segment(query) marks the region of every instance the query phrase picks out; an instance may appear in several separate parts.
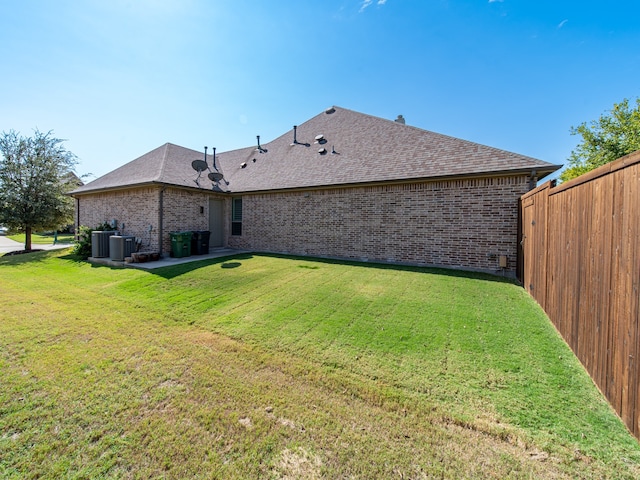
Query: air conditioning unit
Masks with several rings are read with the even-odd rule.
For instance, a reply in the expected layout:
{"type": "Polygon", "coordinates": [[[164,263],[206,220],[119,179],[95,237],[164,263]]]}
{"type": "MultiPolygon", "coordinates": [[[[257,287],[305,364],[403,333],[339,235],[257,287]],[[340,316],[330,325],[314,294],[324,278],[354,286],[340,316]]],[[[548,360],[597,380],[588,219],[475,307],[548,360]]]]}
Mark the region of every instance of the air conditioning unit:
{"type": "Polygon", "coordinates": [[[111,236],[109,239],[109,245],[110,251],[109,255],[111,260],[123,262],[126,257],[130,257],[133,252],[135,252],[135,236],[111,236]]]}
{"type": "Polygon", "coordinates": [[[116,231],[92,231],[91,239],[92,241],[92,257],[97,258],[104,258],[109,257],[109,238],[117,233],[116,231]]]}

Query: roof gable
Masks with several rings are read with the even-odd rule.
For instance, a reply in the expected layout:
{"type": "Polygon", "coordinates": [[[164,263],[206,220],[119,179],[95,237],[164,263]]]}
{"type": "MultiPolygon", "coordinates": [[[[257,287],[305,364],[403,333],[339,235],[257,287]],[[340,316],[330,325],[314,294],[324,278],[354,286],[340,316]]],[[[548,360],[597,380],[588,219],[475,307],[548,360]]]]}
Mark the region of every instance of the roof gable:
{"type": "Polygon", "coordinates": [[[101,190],[107,190],[119,188],[152,184],[166,184],[186,187],[211,189],[211,183],[206,177],[206,172],[202,172],[201,179],[196,182],[198,176],[191,166],[193,160],[203,159],[203,153],[176,145],[167,143],[114,170],[95,180],[73,191],[72,194],[101,190]]]}

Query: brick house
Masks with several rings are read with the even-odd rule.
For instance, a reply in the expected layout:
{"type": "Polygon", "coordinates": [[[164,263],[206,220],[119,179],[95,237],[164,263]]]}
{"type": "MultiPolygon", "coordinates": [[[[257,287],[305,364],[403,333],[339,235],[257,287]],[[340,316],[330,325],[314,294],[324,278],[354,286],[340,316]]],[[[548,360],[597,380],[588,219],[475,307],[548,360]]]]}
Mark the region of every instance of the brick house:
{"type": "Polygon", "coordinates": [[[171,230],[211,230],[211,245],[276,253],[457,268],[514,274],[517,256],[518,198],[534,186],[536,179],[557,170],[559,166],[517,154],[408,126],[400,115],[395,122],[336,107],[332,107],[269,143],[249,147],[219,154],[204,157],[202,153],[168,143],[75,190],[77,225],[92,226],[115,219],[124,233],[141,238],[144,248],[169,253],[171,230]]]}

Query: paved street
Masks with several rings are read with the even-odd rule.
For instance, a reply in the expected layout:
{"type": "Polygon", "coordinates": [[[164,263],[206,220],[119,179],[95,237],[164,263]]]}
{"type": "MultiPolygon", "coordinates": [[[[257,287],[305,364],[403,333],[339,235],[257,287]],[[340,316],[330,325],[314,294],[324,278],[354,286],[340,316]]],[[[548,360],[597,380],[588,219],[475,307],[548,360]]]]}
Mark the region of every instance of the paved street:
{"type": "MultiPolygon", "coordinates": [[[[10,252],[24,249],[24,244],[12,240],[5,236],[0,235],[0,254],[4,254],[10,252]]],[[[35,249],[47,250],[65,248],[71,246],[70,244],[44,245],[32,244],[32,248],[35,249]]]]}

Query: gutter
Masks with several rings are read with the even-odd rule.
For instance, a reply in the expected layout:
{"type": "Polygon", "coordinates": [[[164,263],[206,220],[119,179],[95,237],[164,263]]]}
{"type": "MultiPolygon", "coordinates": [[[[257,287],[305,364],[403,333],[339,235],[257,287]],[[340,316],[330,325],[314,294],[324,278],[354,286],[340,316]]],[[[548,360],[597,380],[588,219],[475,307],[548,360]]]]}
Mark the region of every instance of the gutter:
{"type": "Polygon", "coordinates": [[[76,225],[75,227],[76,239],[79,239],[78,234],[79,236],[79,229],[81,224],[80,219],[80,200],[79,198],[75,198],[76,206],[76,225]]]}
{"type": "Polygon", "coordinates": [[[159,197],[158,220],[158,240],[160,257],[162,258],[163,254],[163,213],[164,207],[163,203],[164,199],[164,192],[167,187],[165,186],[159,190],[159,197]]]}
{"type": "Polygon", "coordinates": [[[220,191],[216,191],[209,189],[193,187],[185,185],[151,181],[153,182],[147,182],[135,184],[130,184],[118,186],[90,189],[78,191],[73,191],[66,194],[75,198],[84,195],[90,195],[100,193],[127,190],[148,187],[157,187],[159,186],[165,188],[170,187],[183,189],[195,192],[201,192],[219,194],[231,193],[230,192],[220,191]]]}
{"type": "Polygon", "coordinates": [[[70,192],[69,195],[74,197],[112,191],[116,191],[153,186],[178,188],[196,192],[204,192],[218,194],[231,194],[236,195],[245,193],[249,194],[260,193],[305,190],[313,189],[344,188],[366,186],[372,186],[384,184],[404,184],[409,183],[485,177],[492,177],[518,175],[525,174],[530,175],[532,170],[536,170],[539,178],[554,172],[562,167],[562,165],[551,165],[543,167],[538,166],[532,167],[525,167],[517,169],[490,171],[449,175],[424,177],[416,177],[397,179],[386,179],[362,182],[339,183],[312,185],[306,185],[256,190],[240,190],[216,191],[184,185],[152,181],[148,182],[111,187],[99,188],[88,190],[70,192]]]}
{"type": "Polygon", "coordinates": [[[489,178],[525,175],[531,176],[534,171],[537,171],[538,178],[543,177],[552,173],[562,167],[562,165],[553,165],[546,168],[532,167],[500,171],[471,173],[462,174],[424,177],[417,177],[401,179],[371,181],[365,182],[355,182],[339,184],[327,184],[277,188],[257,190],[243,190],[224,192],[220,192],[234,195],[251,194],[258,194],[318,190],[348,188],[383,185],[396,185],[416,183],[456,180],[479,178],[489,178]]]}

